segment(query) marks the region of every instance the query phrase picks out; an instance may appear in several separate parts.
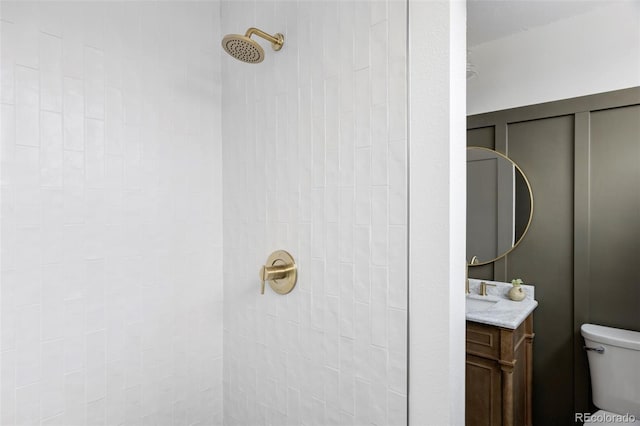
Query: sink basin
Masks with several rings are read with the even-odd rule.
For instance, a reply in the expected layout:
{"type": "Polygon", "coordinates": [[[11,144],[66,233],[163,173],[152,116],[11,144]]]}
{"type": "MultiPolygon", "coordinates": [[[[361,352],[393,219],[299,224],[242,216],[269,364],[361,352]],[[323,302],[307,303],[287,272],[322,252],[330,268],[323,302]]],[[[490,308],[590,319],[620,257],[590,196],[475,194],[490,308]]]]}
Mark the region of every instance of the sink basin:
{"type": "Polygon", "coordinates": [[[498,303],[499,299],[489,298],[491,296],[487,296],[480,298],[466,296],[466,303],[465,312],[472,312],[483,311],[488,309],[494,306],[498,303]]]}

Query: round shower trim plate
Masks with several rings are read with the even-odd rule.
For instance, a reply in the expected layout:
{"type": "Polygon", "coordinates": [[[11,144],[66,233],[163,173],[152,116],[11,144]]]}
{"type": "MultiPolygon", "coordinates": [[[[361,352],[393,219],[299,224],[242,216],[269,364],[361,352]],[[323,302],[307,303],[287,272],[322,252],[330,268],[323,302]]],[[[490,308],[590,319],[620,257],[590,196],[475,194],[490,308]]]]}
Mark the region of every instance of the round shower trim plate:
{"type": "MultiPolygon", "coordinates": [[[[297,266],[285,278],[269,280],[269,284],[273,291],[281,295],[287,294],[291,292],[297,283],[297,266]]],[[[284,250],[277,250],[268,257],[266,264],[267,266],[290,265],[295,265],[295,261],[292,255],[284,250]]]]}
{"type": "Polygon", "coordinates": [[[273,51],[279,51],[282,49],[284,42],[284,35],[281,33],[276,33],[275,32],[274,37],[278,39],[278,42],[275,42],[271,43],[273,51]]]}

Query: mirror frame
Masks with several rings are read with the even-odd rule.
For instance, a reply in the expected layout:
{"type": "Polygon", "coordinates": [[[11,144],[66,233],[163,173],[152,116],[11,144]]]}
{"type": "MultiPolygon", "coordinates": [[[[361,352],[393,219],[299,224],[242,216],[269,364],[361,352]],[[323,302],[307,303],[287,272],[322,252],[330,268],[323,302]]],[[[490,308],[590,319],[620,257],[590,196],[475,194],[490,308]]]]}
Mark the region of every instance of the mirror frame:
{"type": "Polygon", "coordinates": [[[493,149],[477,146],[467,146],[467,151],[470,149],[478,149],[493,153],[511,162],[523,178],[526,184],[529,193],[530,209],[529,217],[525,228],[519,239],[515,242],[511,248],[500,255],[490,260],[474,263],[469,263],[469,258],[467,261],[468,266],[481,266],[493,263],[505,257],[515,249],[519,245],[526,235],[531,225],[534,211],[534,199],[531,185],[526,175],[517,163],[507,156],[493,149]]]}

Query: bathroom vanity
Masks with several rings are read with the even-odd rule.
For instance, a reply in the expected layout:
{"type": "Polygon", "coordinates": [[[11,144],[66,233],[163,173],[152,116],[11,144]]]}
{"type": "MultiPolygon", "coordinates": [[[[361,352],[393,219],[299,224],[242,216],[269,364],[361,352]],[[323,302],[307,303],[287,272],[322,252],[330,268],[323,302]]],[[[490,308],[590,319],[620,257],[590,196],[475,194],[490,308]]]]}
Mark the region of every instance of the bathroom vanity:
{"type": "Polygon", "coordinates": [[[523,286],[527,293],[526,299],[518,303],[508,299],[507,292],[511,288],[510,284],[469,279],[466,312],[466,426],[513,426],[532,425],[532,347],[534,335],[533,328],[533,310],[537,307],[532,286],[523,286]],[[487,295],[481,296],[481,283],[486,283],[487,295]]]}
{"type": "MultiPolygon", "coordinates": [[[[467,279],[466,298],[466,393],[465,398],[466,426],[532,426],[532,378],[533,312],[537,306],[533,286],[521,285],[527,295],[520,301],[513,301],[506,295],[514,287],[508,283],[472,279],[467,279]]],[[[515,249],[523,239],[532,222],[534,206],[532,188],[523,170],[514,162],[502,153],[482,147],[467,147],[467,278],[470,267],[487,265],[504,257],[515,249]]]]}

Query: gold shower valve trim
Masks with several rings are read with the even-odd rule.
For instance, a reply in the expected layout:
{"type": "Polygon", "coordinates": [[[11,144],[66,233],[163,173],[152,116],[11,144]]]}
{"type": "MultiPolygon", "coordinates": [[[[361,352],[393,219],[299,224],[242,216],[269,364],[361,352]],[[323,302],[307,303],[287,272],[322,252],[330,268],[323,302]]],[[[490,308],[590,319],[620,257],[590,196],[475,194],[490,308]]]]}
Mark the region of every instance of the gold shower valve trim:
{"type": "Polygon", "coordinates": [[[297,280],[297,266],[292,256],[287,252],[283,250],[279,250],[272,253],[268,258],[266,264],[261,267],[259,272],[259,276],[261,280],[261,294],[264,294],[265,286],[265,282],[268,281],[271,288],[277,293],[282,295],[287,294],[292,291],[296,284],[297,280]]]}

